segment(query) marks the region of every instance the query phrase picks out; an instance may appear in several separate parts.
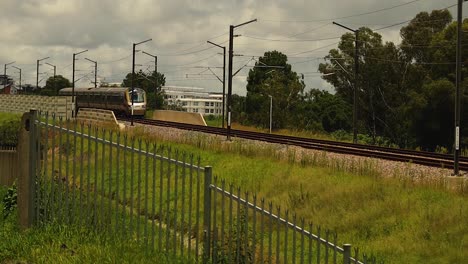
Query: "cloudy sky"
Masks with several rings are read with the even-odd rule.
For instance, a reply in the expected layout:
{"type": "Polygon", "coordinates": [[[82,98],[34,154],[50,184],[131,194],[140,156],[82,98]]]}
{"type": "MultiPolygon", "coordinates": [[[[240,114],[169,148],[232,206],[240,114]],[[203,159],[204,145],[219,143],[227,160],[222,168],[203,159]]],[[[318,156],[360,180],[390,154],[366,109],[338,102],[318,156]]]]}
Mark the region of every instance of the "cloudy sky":
{"type": "MultiPolygon", "coordinates": [[[[166,85],[202,87],[210,91],[222,91],[222,84],[207,67],[211,67],[215,74],[222,77],[222,54],[222,49],[206,43],[207,40],[228,47],[229,25],[237,25],[256,18],[258,21],[235,29],[235,34],[241,34],[234,40],[234,71],[243,68],[233,79],[233,93],[245,95],[246,75],[257,58],[266,51],[277,50],[287,55],[294,71],[304,74],[307,88],[332,89],[319,77],[317,66],[330,49],[336,47],[340,37],[346,30],[332,24],[333,20],[352,28],[366,26],[372,29],[387,28],[376,31],[383,36],[384,41],[400,42],[399,31],[404,24],[399,24],[413,18],[419,12],[448,8],[456,19],[456,0],[240,0],[173,0],[169,1],[155,0],[0,0],[0,40],[0,65],[16,61],[7,67],[7,74],[18,80],[19,72],[13,65],[22,69],[22,83],[36,84],[36,60],[51,57],[41,62],[39,69],[40,86],[45,84],[45,80],[53,74],[53,68],[44,62],[57,66],[57,73],[71,80],[73,55],[84,50],[89,50],[77,56],[75,78],[77,87],[91,86],[94,79],[94,64],[84,59],[90,59],[98,62],[98,78],[107,82],[121,82],[126,74],[132,70],[132,44],[152,38],[150,42],[138,45],[137,49],[158,56],[158,71],[166,75],[166,85]]],[[[137,70],[150,71],[154,70],[154,59],[138,51],[136,58],[137,70]]],[[[464,15],[468,12],[465,6],[464,15]]]]}

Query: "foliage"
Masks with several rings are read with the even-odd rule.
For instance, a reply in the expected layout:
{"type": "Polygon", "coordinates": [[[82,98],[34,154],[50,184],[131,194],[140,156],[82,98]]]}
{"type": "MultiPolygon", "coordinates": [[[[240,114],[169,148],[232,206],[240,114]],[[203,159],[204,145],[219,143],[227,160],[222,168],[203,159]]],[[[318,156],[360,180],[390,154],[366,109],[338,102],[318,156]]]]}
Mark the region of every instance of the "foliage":
{"type": "MultiPolygon", "coordinates": [[[[154,71],[150,74],[147,74],[141,70],[134,74],[133,87],[137,87],[142,89],[146,91],[147,95],[148,107],[150,109],[163,109],[164,96],[163,92],[160,88],[165,85],[165,75],[154,71]]],[[[132,87],[132,73],[128,73],[122,82],[122,87],[132,87]]]]}
{"type": "Polygon", "coordinates": [[[6,194],[4,195],[2,200],[3,204],[3,218],[6,219],[17,207],[17,189],[16,184],[13,184],[12,186],[8,188],[6,194]]]}
{"type": "MultiPolygon", "coordinates": [[[[368,134],[372,139],[371,143],[376,143],[379,136],[389,139],[401,147],[420,147],[427,150],[434,150],[437,145],[444,145],[451,150],[454,139],[454,112],[455,66],[451,63],[455,57],[456,33],[456,23],[451,23],[452,17],[448,10],[435,10],[430,13],[421,12],[406,26],[401,29],[402,44],[397,46],[390,42],[383,42],[380,35],[365,27],[359,28],[359,67],[357,99],[358,115],[358,132],[364,134],[368,134]]],[[[319,71],[324,74],[323,79],[333,85],[338,96],[344,99],[349,105],[353,105],[354,73],[355,34],[347,33],[342,36],[337,49],[332,49],[326,57],[327,62],[320,64],[319,71]]],[[[462,113],[468,103],[468,82],[462,83],[462,113]]],[[[462,62],[468,60],[468,46],[464,46],[462,62]]],[[[468,127],[463,125],[461,135],[468,135],[468,127]]],[[[468,122],[468,116],[462,114],[462,123],[468,122]]],[[[468,31],[468,20],[464,20],[463,28],[468,31]]],[[[342,126],[337,129],[349,130],[349,127],[342,126]]],[[[464,35],[462,41],[467,42],[468,36],[464,35]]],[[[467,69],[463,69],[464,73],[468,73],[467,69]]],[[[466,139],[461,145],[468,143],[466,139]]]]}
{"type": "Polygon", "coordinates": [[[245,111],[247,123],[265,127],[269,127],[269,119],[270,101],[273,105],[273,128],[281,128],[286,127],[290,124],[289,119],[295,106],[300,100],[304,87],[303,82],[299,81],[299,78],[295,72],[291,70],[291,65],[287,63],[287,56],[277,51],[265,52],[264,56],[259,58],[254,68],[249,71],[247,82],[246,106],[245,111]],[[272,101],[269,100],[271,95],[272,101]]]}
{"type": "Polygon", "coordinates": [[[57,95],[59,90],[63,88],[70,87],[72,86],[71,82],[66,78],[61,75],[56,75],[55,78],[52,76],[47,79],[46,84],[43,88],[39,90],[39,94],[42,95],[52,96],[57,95]]]}
{"type": "Polygon", "coordinates": [[[20,117],[19,115],[7,114],[2,113],[1,115],[0,113],[0,145],[16,145],[18,141],[18,135],[20,127],[20,117]]]}

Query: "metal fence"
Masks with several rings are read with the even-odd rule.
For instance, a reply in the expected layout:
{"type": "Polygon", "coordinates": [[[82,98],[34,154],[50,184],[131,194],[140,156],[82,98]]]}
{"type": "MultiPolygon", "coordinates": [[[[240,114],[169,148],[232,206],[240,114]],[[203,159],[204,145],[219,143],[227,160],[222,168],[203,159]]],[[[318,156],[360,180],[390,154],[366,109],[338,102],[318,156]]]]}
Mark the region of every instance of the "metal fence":
{"type": "Polygon", "coordinates": [[[322,230],[264,201],[231,185],[226,186],[226,182],[212,177],[211,167],[201,167],[199,157],[156,144],[151,144],[115,131],[109,131],[69,121],[47,117],[39,118],[32,112],[30,166],[35,173],[34,206],[32,215],[34,224],[62,223],[81,226],[112,234],[113,239],[121,241],[130,240],[140,243],[144,250],[164,252],[168,255],[184,259],[190,263],[375,263],[375,259],[368,259],[364,256],[360,262],[357,249],[352,251],[350,244],[338,248],[336,234],[322,230]],[[317,230],[315,234],[310,231],[317,230]]]}

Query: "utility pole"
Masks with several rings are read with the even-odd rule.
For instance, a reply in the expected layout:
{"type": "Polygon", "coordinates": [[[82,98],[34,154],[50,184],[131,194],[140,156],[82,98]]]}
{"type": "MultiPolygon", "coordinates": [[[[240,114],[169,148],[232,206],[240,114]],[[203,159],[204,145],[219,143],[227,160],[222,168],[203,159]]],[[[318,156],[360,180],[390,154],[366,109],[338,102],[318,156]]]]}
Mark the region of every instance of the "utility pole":
{"type": "Polygon", "coordinates": [[[272,132],[272,105],[273,107],[272,102],[272,97],[271,95],[267,95],[270,97],[270,122],[269,131],[271,135],[272,132]]]}
{"type": "Polygon", "coordinates": [[[89,50],[84,50],[82,51],[77,53],[73,53],[73,57],[72,76],[72,118],[76,116],[75,98],[75,92],[74,94],[75,84],[75,62],[76,58],[75,57],[80,54],[88,51],[89,50]]]}
{"type": "Polygon", "coordinates": [[[458,0],[458,7],[457,11],[458,15],[457,22],[457,36],[456,59],[456,83],[455,106],[455,124],[454,161],[454,175],[459,177],[459,170],[460,148],[460,118],[461,98],[461,94],[460,89],[462,78],[462,74],[461,72],[462,66],[461,62],[462,58],[462,47],[461,49],[462,41],[462,14],[463,2],[468,0],[458,0]]]}
{"type": "Polygon", "coordinates": [[[210,41],[207,41],[207,43],[209,43],[215,46],[219,47],[223,49],[223,80],[222,82],[223,86],[223,90],[222,107],[222,128],[224,128],[225,120],[225,81],[226,63],[226,48],[225,46],[221,46],[217,44],[210,41]]]}
{"type": "Polygon", "coordinates": [[[37,60],[37,69],[36,84],[36,89],[39,89],[39,68],[40,64],[39,63],[40,61],[48,59],[50,57],[47,57],[37,60]]]}
{"type": "Polygon", "coordinates": [[[22,69],[18,67],[14,66],[11,66],[14,68],[18,70],[19,70],[19,86],[22,91],[22,69]]]}
{"type": "Polygon", "coordinates": [[[354,70],[354,79],[353,100],[353,143],[357,144],[357,95],[358,85],[359,63],[359,51],[358,47],[359,37],[359,30],[354,30],[350,28],[335,22],[332,23],[350,31],[354,33],[355,33],[355,43],[354,70]]]}
{"type": "Polygon", "coordinates": [[[7,81],[8,81],[7,75],[6,74],[7,66],[11,64],[15,63],[15,61],[8,63],[4,65],[4,89],[5,89],[7,81]]]}
{"type": "Polygon", "coordinates": [[[94,70],[95,76],[94,87],[97,88],[97,61],[90,60],[89,58],[84,58],[87,60],[95,64],[95,68],[94,70]]]}
{"type": "Polygon", "coordinates": [[[257,21],[257,19],[254,19],[234,26],[230,24],[229,39],[229,55],[228,76],[228,90],[227,107],[228,113],[227,120],[228,118],[227,127],[227,140],[230,140],[231,128],[231,124],[232,102],[232,80],[233,74],[232,76],[233,58],[233,47],[234,29],[241,26],[257,21]]]}
{"type": "Polygon", "coordinates": [[[56,95],[58,95],[58,92],[56,86],[56,66],[46,62],[45,64],[46,64],[54,68],[54,78],[53,76],[54,84],[54,90],[56,95]]]}
{"type": "Polygon", "coordinates": [[[137,45],[153,40],[151,39],[147,39],[147,40],[139,42],[140,43],[133,43],[132,58],[132,67],[131,86],[131,100],[132,104],[131,109],[131,126],[133,126],[134,116],[134,80],[135,62],[135,48],[137,45]]]}
{"type": "Polygon", "coordinates": [[[155,93],[157,90],[157,56],[155,55],[150,54],[144,51],[141,52],[143,53],[154,58],[155,60],[155,67],[154,65],[155,69],[154,71],[155,73],[155,93]]]}

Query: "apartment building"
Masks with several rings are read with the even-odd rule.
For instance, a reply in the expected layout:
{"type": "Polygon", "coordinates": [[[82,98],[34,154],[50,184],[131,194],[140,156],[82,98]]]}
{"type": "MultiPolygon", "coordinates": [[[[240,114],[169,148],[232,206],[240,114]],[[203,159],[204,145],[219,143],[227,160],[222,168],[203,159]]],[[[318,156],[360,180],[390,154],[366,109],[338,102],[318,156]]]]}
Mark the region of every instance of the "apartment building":
{"type": "Polygon", "coordinates": [[[170,105],[178,105],[182,107],[186,112],[200,113],[203,115],[222,115],[222,111],[223,107],[222,101],[223,97],[222,93],[215,93],[207,92],[202,88],[192,87],[170,86],[163,86],[162,89],[165,93],[165,98],[166,102],[170,105]]]}

